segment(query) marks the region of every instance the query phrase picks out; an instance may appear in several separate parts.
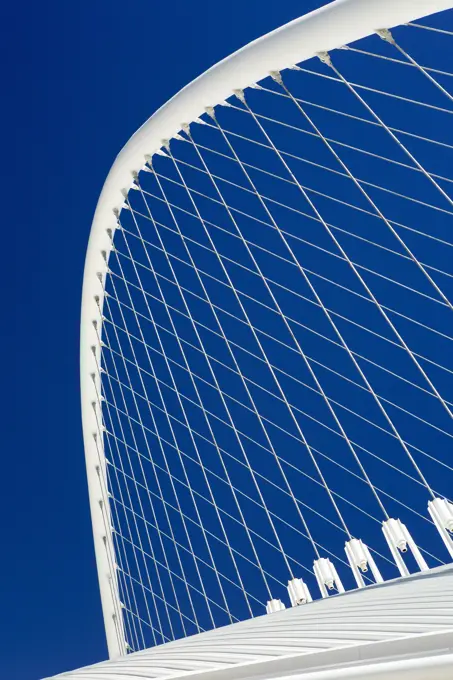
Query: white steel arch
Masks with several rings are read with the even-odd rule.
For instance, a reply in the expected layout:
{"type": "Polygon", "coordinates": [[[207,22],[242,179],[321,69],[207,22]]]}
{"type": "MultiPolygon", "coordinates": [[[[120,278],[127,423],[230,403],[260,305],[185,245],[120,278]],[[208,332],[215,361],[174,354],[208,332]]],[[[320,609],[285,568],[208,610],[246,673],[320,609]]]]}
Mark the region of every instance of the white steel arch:
{"type": "Polygon", "coordinates": [[[101,418],[99,407],[101,393],[98,368],[101,354],[102,316],[105,279],[117,218],[134,177],[143,167],[147,158],[159,151],[164,141],[171,138],[181,130],[183,125],[195,120],[207,109],[220,103],[238,90],[248,87],[268,76],[271,71],[279,71],[306,60],[321,52],[326,52],[362,38],[382,28],[388,29],[452,7],[450,0],[337,0],[322,8],[290,23],[255,41],[210,69],[182,90],[150,118],[132,137],[117,157],[107,178],[98,203],[92,226],[86,260],[83,288],[81,328],[81,378],[83,427],[92,521],[104,619],[110,658],[114,658],[126,652],[122,630],[121,606],[118,593],[107,489],[101,418]]]}

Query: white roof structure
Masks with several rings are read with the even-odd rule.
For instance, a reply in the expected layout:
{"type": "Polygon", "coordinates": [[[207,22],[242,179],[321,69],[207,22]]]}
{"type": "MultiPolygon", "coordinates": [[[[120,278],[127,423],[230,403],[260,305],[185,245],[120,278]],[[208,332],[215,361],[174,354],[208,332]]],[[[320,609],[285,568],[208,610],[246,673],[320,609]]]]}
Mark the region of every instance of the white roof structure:
{"type": "Polygon", "coordinates": [[[453,677],[453,566],[440,568],[412,577],[375,586],[220,628],[120,658],[56,676],[61,680],[129,680],[133,678],[153,679],[200,678],[209,676],[209,680],[219,680],[297,676],[309,680],[335,678],[378,678],[445,679],[453,677]]]}

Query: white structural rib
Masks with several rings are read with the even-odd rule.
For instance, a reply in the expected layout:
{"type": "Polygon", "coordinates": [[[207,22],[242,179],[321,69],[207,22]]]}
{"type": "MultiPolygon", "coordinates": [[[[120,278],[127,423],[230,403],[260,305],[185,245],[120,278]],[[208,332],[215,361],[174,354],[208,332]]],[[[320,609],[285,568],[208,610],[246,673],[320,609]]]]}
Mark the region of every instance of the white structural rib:
{"type": "Polygon", "coordinates": [[[135,653],[121,659],[112,660],[57,676],[54,680],[124,680],[140,678],[144,680],[174,680],[189,676],[194,680],[265,680],[269,678],[300,680],[348,680],[368,678],[386,680],[450,680],[453,674],[453,567],[440,568],[402,580],[392,581],[312,603],[237,623],[135,653]]]}
{"type": "Polygon", "coordinates": [[[93,530],[102,603],[109,654],[112,659],[126,652],[122,625],[110,523],[103,444],[99,437],[100,389],[97,367],[101,351],[99,340],[102,330],[103,292],[109,256],[118,215],[133,180],[133,175],[142,169],[146,160],[160,149],[163,140],[169,139],[204,113],[206,107],[216,106],[232,95],[234,90],[244,89],[268,76],[271,71],[279,71],[306,60],[321,52],[326,52],[365,37],[379,29],[397,26],[452,7],[452,0],[338,0],[294,21],[251,43],[210,69],[182,90],[150,118],[132,137],[117,157],[107,178],[98,203],[91,231],[84,274],[81,327],[81,379],[83,428],[93,530]]]}

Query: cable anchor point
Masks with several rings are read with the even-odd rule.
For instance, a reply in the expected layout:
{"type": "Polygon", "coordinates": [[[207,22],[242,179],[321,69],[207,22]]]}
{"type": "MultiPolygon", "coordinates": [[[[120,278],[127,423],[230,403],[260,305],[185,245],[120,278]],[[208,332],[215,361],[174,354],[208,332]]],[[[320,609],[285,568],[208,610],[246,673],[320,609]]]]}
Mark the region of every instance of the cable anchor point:
{"type": "Polygon", "coordinates": [[[214,107],[210,106],[206,107],[205,107],[204,111],[210,118],[214,120],[216,119],[214,107]]]}
{"type": "Polygon", "coordinates": [[[245,104],[246,103],[245,98],[244,91],[241,89],[236,89],[232,91],[234,92],[233,93],[241,102],[245,104]]]}
{"type": "Polygon", "coordinates": [[[452,536],[453,532],[453,504],[445,498],[435,498],[428,502],[428,511],[451,557],[453,558],[453,540],[452,536]]]}
{"type": "Polygon", "coordinates": [[[401,576],[409,576],[410,573],[401,555],[407,553],[409,549],[414,557],[417,564],[421,571],[427,571],[429,568],[418,547],[415,543],[407,528],[399,519],[389,518],[382,523],[382,530],[393,558],[400,572],[401,576]]]}
{"type": "Polygon", "coordinates": [[[343,593],[345,590],[334,565],[329,558],[317,558],[313,564],[314,572],[322,597],[324,598],[328,597],[329,591],[333,591],[336,589],[338,593],[343,593]]]}
{"type": "Polygon", "coordinates": [[[388,29],[377,29],[375,32],[381,39],[393,45],[395,45],[395,41],[390,30],[388,29]]]}
{"type": "Polygon", "coordinates": [[[369,567],[376,583],[383,583],[383,578],[368,548],[361,539],[352,538],[345,543],[345,552],[358,587],[362,588],[366,585],[362,574],[367,573],[369,567]]]}
{"type": "Polygon", "coordinates": [[[288,585],[287,587],[290,600],[292,607],[298,606],[313,601],[308,587],[301,578],[294,578],[288,581],[288,585]]]}
{"type": "Polygon", "coordinates": [[[272,79],[276,82],[281,85],[283,85],[283,81],[282,78],[280,71],[270,71],[269,74],[272,79]]]}
{"type": "Polygon", "coordinates": [[[326,51],[321,51],[323,52],[318,52],[316,55],[320,60],[323,63],[331,67],[332,67],[332,62],[329,53],[326,51]]]}
{"type": "Polygon", "coordinates": [[[266,612],[267,614],[271,614],[280,611],[285,610],[286,608],[285,604],[279,599],[272,599],[268,601],[267,600],[266,608],[266,612]]]}

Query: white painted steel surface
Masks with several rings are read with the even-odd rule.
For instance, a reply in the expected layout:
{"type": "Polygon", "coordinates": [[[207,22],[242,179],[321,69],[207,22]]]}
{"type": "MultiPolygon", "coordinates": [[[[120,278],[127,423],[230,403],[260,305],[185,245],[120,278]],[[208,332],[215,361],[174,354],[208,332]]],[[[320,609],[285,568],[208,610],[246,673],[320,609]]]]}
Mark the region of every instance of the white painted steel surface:
{"type": "Polygon", "coordinates": [[[213,630],[93,666],[56,676],[60,680],[126,680],[133,678],[160,679],[201,676],[219,680],[300,676],[303,680],[329,678],[377,677],[390,678],[453,678],[453,567],[441,567],[430,572],[370,587],[213,630]]]}
{"type": "Polygon", "coordinates": [[[109,232],[114,233],[116,221],[114,210],[121,210],[125,191],[129,190],[134,172],[139,172],[145,163],[145,156],[154,154],[162,145],[162,140],[170,138],[181,129],[182,123],[190,123],[204,112],[205,107],[216,105],[231,95],[234,89],[244,88],[266,77],[270,71],[283,69],[312,57],[318,52],[331,50],[364,37],[381,27],[389,28],[452,7],[451,0],[338,0],[286,25],[250,44],[216,65],[186,87],[155,113],[132,137],[117,157],[107,178],[98,203],[92,227],[86,259],[83,289],[81,329],[81,382],[83,429],[92,521],[102,603],[109,653],[111,659],[125,653],[125,646],[120,626],[119,602],[113,564],[107,555],[113,555],[113,545],[109,524],[102,442],[98,437],[99,452],[93,437],[98,427],[96,417],[101,416],[97,405],[100,392],[96,362],[101,359],[98,337],[101,333],[100,309],[103,303],[103,289],[108,259],[112,244],[109,232]],[[94,320],[98,325],[98,335],[93,325],[94,320]],[[107,514],[107,520],[102,511],[104,507],[107,514]]]}

